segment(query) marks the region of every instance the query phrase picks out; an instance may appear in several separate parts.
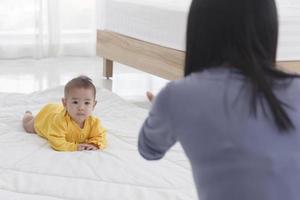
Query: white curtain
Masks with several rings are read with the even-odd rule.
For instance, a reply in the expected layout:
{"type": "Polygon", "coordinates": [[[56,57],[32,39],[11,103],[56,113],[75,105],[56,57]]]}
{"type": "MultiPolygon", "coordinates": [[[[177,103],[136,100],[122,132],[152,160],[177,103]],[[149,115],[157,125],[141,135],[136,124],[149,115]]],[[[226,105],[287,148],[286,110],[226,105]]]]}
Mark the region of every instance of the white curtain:
{"type": "Polygon", "coordinates": [[[91,56],[95,55],[96,43],[96,11],[95,0],[0,0],[0,59],[22,58],[27,57],[36,58],[65,56],[91,56]]]}

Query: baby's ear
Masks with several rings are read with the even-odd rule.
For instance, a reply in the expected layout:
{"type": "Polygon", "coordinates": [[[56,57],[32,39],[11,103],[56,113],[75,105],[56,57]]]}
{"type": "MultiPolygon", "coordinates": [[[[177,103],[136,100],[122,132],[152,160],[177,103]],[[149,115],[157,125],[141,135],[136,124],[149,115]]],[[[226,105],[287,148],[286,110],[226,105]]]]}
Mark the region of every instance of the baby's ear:
{"type": "Polygon", "coordinates": [[[62,103],[65,108],[66,106],[66,99],[64,98],[60,99],[62,100],[62,103]]]}

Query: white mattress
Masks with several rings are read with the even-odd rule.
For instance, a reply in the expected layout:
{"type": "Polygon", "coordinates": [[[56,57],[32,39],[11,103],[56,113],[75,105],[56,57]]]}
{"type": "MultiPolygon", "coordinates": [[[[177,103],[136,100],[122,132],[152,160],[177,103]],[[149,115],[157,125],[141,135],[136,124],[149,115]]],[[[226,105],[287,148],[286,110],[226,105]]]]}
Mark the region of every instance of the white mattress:
{"type": "Polygon", "coordinates": [[[185,36],[188,10],[191,2],[191,0],[103,0],[99,0],[99,12],[98,29],[106,29],[152,43],[167,47],[181,50],[185,50],[185,36]]]}
{"type": "Polygon", "coordinates": [[[103,151],[57,152],[50,148],[47,141],[36,135],[25,133],[20,122],[24,111],[29,109],[36,113],[42,105],[48,102],[59,102],[63,92],[63,88],[59,87],[47,91],[34,93],[29,95],[0,93],[0,199],[23,199],[56,200],[60,199],[97,200],[116,200],[120,199],[133,200],[195,200],[196,196],[189,163],[179,145],[174,146],[164,159],[159,161],[145,161],[137,152],[137,135],[142,122],[147,114],[147,110],[135,106],[126,102],[117,96],[106,90],[98,88],[98,104],[94,113],[101,118],[103,124],[108,130],[108,148],[103,151]]]}
{"type": "MultiPolygon", "coordinates": [[[[135,38],[170,48],[181,50],[185,50],[185,35],[188,11],[191,0],[98,0],[98,29],[104,29],[109,30],[135,38]]],[[[280,17],[280,28],[278,54],[278,60],[300,60],[300,1],[296,0],[277,0],[277,5],[280,17]]]]}

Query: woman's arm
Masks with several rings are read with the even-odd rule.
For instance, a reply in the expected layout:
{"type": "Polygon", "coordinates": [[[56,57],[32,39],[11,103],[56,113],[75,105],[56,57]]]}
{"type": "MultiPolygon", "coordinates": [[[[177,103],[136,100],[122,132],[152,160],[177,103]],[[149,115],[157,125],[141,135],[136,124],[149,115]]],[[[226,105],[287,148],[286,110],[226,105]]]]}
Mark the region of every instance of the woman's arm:
{"type": "Polygon", "coordinates": [[[150,160],[156,160],[162,158],[168,149],[173,146],[176,141],[176,137],[174,132],[172,129],[171,114],[169,109],[170,97],[169,91],[170,89],[168,84],[156,97],[153,102],[153,105],[150,112],[141,129],[139,134],[138,147],[140,153],[145,159],[150,160]]]}

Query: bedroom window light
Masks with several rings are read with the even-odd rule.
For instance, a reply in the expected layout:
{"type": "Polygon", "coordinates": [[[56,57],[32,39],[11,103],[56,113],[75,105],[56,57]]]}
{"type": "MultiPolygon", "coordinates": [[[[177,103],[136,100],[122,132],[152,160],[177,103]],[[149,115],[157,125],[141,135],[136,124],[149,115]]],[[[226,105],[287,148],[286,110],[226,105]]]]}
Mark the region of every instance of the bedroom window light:
{"type": "Polygon", "coordinates": [[[28,0],[24,1],[14,0],[1,0],[0,5],[0,59],[22,58],[26,57],[37,58],[63,56],[93,56],[97,53],[95,51],[96,39],[96,21],[95,0],[28,0]]]}

